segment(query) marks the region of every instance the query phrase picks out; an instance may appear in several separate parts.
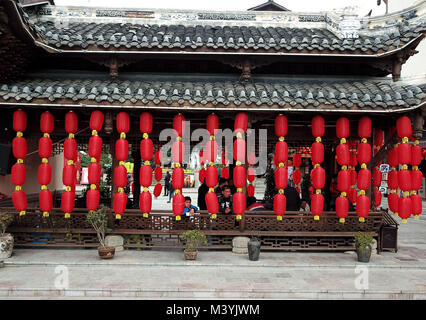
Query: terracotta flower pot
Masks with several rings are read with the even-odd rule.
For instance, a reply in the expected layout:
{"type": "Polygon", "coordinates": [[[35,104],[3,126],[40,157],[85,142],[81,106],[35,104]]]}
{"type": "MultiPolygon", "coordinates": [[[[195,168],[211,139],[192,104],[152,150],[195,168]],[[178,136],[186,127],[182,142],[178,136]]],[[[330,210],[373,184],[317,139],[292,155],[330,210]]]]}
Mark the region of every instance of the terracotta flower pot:
{"type": "Polygon", "coordinates": [[[191,249],[185,249],[184,251],[185,259],[188,260],[196,260],[197,256],[197,250],[191,249]]]}
{"type": "Polygon", "coordinates": [[[0,237],[0,260],[3,260],[9,258],[12,254],[13,249],[14,245],[14,239],[12,235],[10,234],[5,234],[4,236],[0,237]]]}
{"type": "Polygon", "coordinates": [[[98,246],[98,251],[100,258],[105,259],[110,259],[114,257],[115,251],[115,247],[110,246],[106,246],[104,247],[100,246],[99,248],[98,246]]]}

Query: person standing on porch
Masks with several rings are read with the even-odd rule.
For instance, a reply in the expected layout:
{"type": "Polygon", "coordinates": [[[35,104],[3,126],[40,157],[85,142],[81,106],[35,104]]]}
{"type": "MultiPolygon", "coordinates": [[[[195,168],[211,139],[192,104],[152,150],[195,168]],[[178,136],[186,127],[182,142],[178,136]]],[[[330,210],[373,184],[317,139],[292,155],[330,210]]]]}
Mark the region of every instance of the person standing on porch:
{"type": "Polygon", "coordinates": [[[205,182],[206,182],[206,179],[204,178],[202,183],[198,189],[198,196],[197,203],[200,210],[207,210],[206,201],[205,202],[205,197],[209,190],[209,189],[205,182]]]}
{"type": "Polygon", "coordinates": [[[299,194],[296,189],[288,184],[286,188],[284,189],[284,193],[286,197],[286,211],[298,211],[300,210],[301,200],[299,194]]]}
{"type": "Polygon", "coordinates": [[[165,180],[164,191],[164,196],[168,196],[169,193],[170,183],[171,176],[169,171],[167,171],[164,179],[165,180]]]}

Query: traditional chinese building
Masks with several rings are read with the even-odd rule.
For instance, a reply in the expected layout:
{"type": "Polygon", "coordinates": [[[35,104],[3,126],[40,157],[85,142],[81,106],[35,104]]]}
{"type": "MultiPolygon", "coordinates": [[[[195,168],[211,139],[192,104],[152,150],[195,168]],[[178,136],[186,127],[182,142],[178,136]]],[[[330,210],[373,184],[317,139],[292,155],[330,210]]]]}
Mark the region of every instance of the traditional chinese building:
{"type": "MultiPolygon", "coordinates": [[[[127,210],[120,222],[120,230],[142,234],[151,227],[138,209],[140,189],[139,170],[146,160],[140,158],[140,114],[147,111],[152,115],[153,127],[149,135],[155,145],[160,144],[159,135],[162,129],[173,127],[174,117],[181,112],[191,123],[191,130],[206,127],[206,117],[213,112],[218,116],[220,128],[234,128],[235,116],[243,111],[247,116],[247,128],[268,130],[268,151],[273,152],[278,139],[274,130],[276,117],[283,113],[289,123],[285,139],[289,148],[310,147],[315,140],[325,146],[323,166],[326,173],[324,195],[327,204],[330,197],[328,187],[340,168],[335,162],[336,148],[340,140],[336,134],[336,121],[343,116],[349,119],[350,129],[347,139],[356,147],[361,139],[369,139],[373,154],[367,168],[372,171],[381,162],[387,159],[387,153],[399,139],[395,130],[397,119],[405,115],[411,120],[413,140],[423,140],[426,93],[426,82],[422,80],[408,82],[400,79],[401,70],[426,34],[426,1],[402,11],[383,16],[361,18],[349,10],[309,13],[293,12],[271,1],[246,11],[227,12],[194,10],[109,9],[88,7],[63,7],[54,5],[53,1],[28,1],[2,0],[0,5],[0,103],[3,113],[3,133],[0,139],[5,151],[15,135],[12,118],[15,111],[21,109],[26,113],[28,121],[23,134],[28,143],[28,156],[23,160],[26,167],[26,180],[21,189],[27,194],[38,193],[41,187],[36,178],[42,160],[39,156],[40,117],[46,110],[54,116],[54,129],[49,135],[53,142],[52,178],[47,188],[53,191],[63,190],[64,142],[71,132],[79,150],[87,152],[90,137],[100,135],[105,149],[112,154],[121,133],[116,130],[117,115],[122,111],[128,113],[130,124],[126,136],[135,166],[134,172],[135,208],[127,210]],[[104,124],[94,135],[90,118],[96,109],[104,114],[104,124]],[[319,140],[312,133],[313,120],[317,115],[324,119],[324,132],[319,140]],[[371,120],[373,131],[366,137],[359,137],[359,122],[366,117],[371,120]],[[71,109],[78,118],[78,129],[72,132],[68,131],[65,119],[71,109]],[[373,149],[376,131],[385,132],[384,141],[373,149]]],[[[261,236],[266,246],[270,240],[273,248],[348,248],[353,231],[366,230],[379,237],[382,226],[393,222],[388,214],[375,208],[372,182],[365,192],[372,210],[363,224],[353,211],[341,225],[335,211],[325,212],[319,223],[307,214],[303,227],[298,220],[299,214],[284,213],[288,220],[271,222],[271,217],[244,217],[237,226],[234,217],[219,217],[212,232],[217,238],[216,247],[229,247],[234,232],[261,236]],[[310,243],[306,232],[317,238],[310,243]]],[[[27,228],[42,224],[49,230],[50,238],[42,243],[87,245],[84,241],[64,240],[62,231],[54,233],[54,223],[62,230],[71,223],[84,235],[84,214],[88,208],[79,208],[70,213],[70,219],[64,221],[60,197],[54,198],[52,214],[43,218],[36,204],[17,220],[14,226],[18,244],[26,245],[36,238],[27,228]]],[[[10,196],[15,189],[9,174],[0,178],[0,192],[10,196]]],[[[170,239],[177,235],[173,231],[175,221],[169,221],[170,239]]],[[[169,216],[171,211],[150,216],[154,225],[159,215],[169,216]]],[[[111,201],[120,188],[115,185],[113,176],[111,201]]],[[[211,220],[207,214],[200,217],[199,226],[211,220]]],[[[120,164],[115,158],[112,170],[120,164]]],[[[310,161],[306,168],[309,172],[313,165],[310,161]]]]}

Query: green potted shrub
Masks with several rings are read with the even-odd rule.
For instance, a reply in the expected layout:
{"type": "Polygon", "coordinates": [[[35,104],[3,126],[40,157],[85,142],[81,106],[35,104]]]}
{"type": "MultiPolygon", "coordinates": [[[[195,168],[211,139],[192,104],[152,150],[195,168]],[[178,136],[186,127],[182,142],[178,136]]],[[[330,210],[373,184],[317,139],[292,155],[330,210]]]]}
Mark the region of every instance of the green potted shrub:
{"type": "Polygon", "coordinates": [[[102,205],[98,210],[94,211],[89,211],[88,216],[87,214],[87,219],[95,230],[100,244],[98,251],[100,258],[105,259],[109,259],[114,257],[115,251],[115,247],[111,246],[105,246],[105,234],[107,230],[107,224],[108,218],[106,212],[106,208],[102,205]]]}
{"type": "Polygon", "coordinates": [[[185,232],[182,236],[182,240],[184,240],[186,244],[186,248],[184,251],[186,261],[187,260],[196,260],[197,254],[197,248],[202,245],[207,245],[207,239],[204,233],[198,230],[190,230],[185,232]]]}
{"type": "Polygon", "coordinates": [[[14,218],[13,214],[5,212],[0,212],[0,261],[9,258],[12,254],[13,249],[14,245],[14,239],[11,233],[6,233],[6,230],[11,223],[12,223],[14,218]]]}
{"type": "Polygon", "coordinates": [[[361,232],[357,232],[354,237],[355,239],[355,246],[357,254],[358,260],[359,262],[363,262],[368,263],[370,259],[372,250],[372,245],[374,242],[374,238],[370,235],[366,233],[361,232]]]}

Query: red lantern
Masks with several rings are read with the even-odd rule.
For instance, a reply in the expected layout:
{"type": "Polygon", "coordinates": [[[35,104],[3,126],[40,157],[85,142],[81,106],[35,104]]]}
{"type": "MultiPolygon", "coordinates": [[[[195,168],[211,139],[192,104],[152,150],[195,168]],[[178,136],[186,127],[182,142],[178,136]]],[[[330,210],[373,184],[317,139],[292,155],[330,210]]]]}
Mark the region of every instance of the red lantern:
{"type": "Polygon", "coordinates": [[[388,196],[388,205],[390,210],[395,213],[398,213],[399,197],[396,193],[390,193],[388,196]]]}
{"type": "Polygon", "coordinates": [[[297,153],[296,152],[293,156],[293,165],[296,167],[300,167],[301,165],[301,155],[297,153]]]}
{"type": "MultiPolygon", "coordinates": [[[[153,157],[153,143],[151,139],[147,138],[148,139],[142,139],[140,144],[140,148],[141,158],[145,161],[150,161],[153,157]]],[[[183,146],[183,143],[180,141],[176,141],[175,143],[177,142],[181,142],[183,146]]],[[[174,148],[174,143],[173,146],[174,148]]]]}
{"type": "Polygon", "coordinates": [[[402,223],[406,223],[408,218],[411,216],[412,208],[411,202],[411,198],[409,197],[401,197],[399,198],[398,209],[398,214],[402,219],[402,223]]]}
{"type": "Polygon", "coordinates": [[[321,164],[324,160],[324,145],[320,142],[314,142],[312,145],[311,149],[312,155],[311,154],[313,166],[314,165],[317,164],[321,164]]]}
{"type": "Polygon", "coordinates": [[[409,170],[402,170],[398,171],[398,184],[400,189],[404,191],[409,191],[412,189],[411,186],[411,175],[409,170]]]}
{"type": "Polygon", "coordinates": [[[420,196],[416,194],[413,194],[409,197],[411,198],[412,214],[415,216],[417,216],[421,214],[422,212],[422,200],[420,196]]]}
{"type": "Polygon", "coordinates": [[[40,210],[43,212],[50,212],[53,206],[53,201],[52,194],[50,190],[41,190],[39,194],[39,198],[40,210]]]}
{"type": "Polygon", "coordinates": [[[54,117],[50,112],[46,111],[41,114],[40,123],[40,128],[41,132],[45,133],[49,133],[53,132],[54,126],[54,117]]]}
{"type": "Polygon", "coordinates": [[[38,183],[41,185],[46,185],[46,187],[49,183],[50,185],[52,173],[52,168],[50,164],[48,163],[43,163],[39,165],[38,172],[38,183]]]}
{"type": "Polygon", "coordinates": [[[361,190],[366,190],[369,188],[371,180],[371,171],[367,169],[361,169],[358,174],[357,187],[361,190]]]}
{"type": "Polygon", "coordinates": [[[374,171],[373,178],[373,183],[375,187],[380,187],[381,183],[382,175],[381,171],[379,169],[375,169],[374,171]]]}
{"type": "Polygon", "coordinates": [[[349,189],[348,197],[352,204],[353,202],[353,205],[356,201],[357,193],[356,189],[352,188],[349,189]]]}
{"type": "Polygon", "coordinates": [[[75,139],[71,138],[67,138],[64,143],[64,155],[65,159],[74,161],[75,162],[77,158],[77,144],[75,139]]]}
{"type": "Polygon", "coordinates": [[[236,161],[239,161],[243,163],[245,162],[246,152],[246,144],[245,140],[241,139],[237,139],[234,141],[233,148],[233,156],[236,161]]]}
{"type": "MultiPolygon", "coordinates": [[[[227,154],[226,152],[222,152],[221,160],[223,165],[225,166],[228,162],[227,154]]],[[[200,158],[202,158],[203,157],[201,153],[203,152],[200,152],[200,158]]]]}
{"type": "Polygon", "coordinates": [[[153,122],[152,114],[148,112],[145,112],[140,115],[140,132],[149,134],[152,132],[153,122]]]}
{"type": "Polygon", "coordinates": [[[398,158],[398,162],[401,164],[410,164],[411,162],[411,148],[410,144],[406,143],[402,143],[398,146],[397,150],[398,158]]]}
{"type": "Polygon", "coordinates": [[[216,167],[214,166],[209,166],[206,171],[206,183],[209,188],[213,188],[217,185],[218,181],[218,172],[216,167]]]}
{"type": "Polygon", "coordinates": [[[397,124],[397,133],[400,138],[407,137],[411,137],[412,135],[412,128],[410,119],[406,116],[403,116],[397,119],[397,121],[396,126],[397,124]]]}
{"type": "Polygon", "coordinates": [[[317,220],[318,220],[320,215],[323,213],[324,202],[324,198],[322,194],[316,194],[316,193],[312,195],[311,200],[311,211],[314,216],[318,216],[314,218],[317,220]]]}
{"type": "Polygon", "coordinates": [[[275,118],[275,134],[279,137],[283,137],[287,135],[288,130],[287,117],[281,114],[275,118]]]}
{"type": "Polygon", "coordinates": [[[413,145],[411,148],[411,165],[413,166],[417,166],[421,163],[422,159],[422,150],[420,146],[418,145],[413,145]]]}
{"type": "Polygon", "coordinates": [[[180,193],[174,195],[172,203],[173,208],[173,212],[175,216],[180,216],[183,214],[185,206],[185,201],[184,196],[180,193]]]}
{"type": "Polygon", "coordinates": [[[398,171],[394,170],[391,170],[388,174],[388,179],[387,184],[388,182],[388,187],[391,189],[397,189],[398,187],[398,171]]]}
{"type": "Polygon", "coordinates": [[[206,170],[203,168],[201,168],[199,172],[199,181],[202,183],[206,182],[204,181],[206,177],[206,170]]]}
{"type": "Polygon", "coordinates": [[[355,167],[357,164],[357,157],[355,153],[351,153],[350,156],[350,163],[349,165],[353,167],[355,167]]]}
{"type": "Polygon", "coordinates": [[[336,134],[339,139],[346,138],[349,136],[349,119],[344,117],[340,118],[339,118],[336,123],[336,134]]]}
{"type": "Polygon", "coordinates": [[[174,117],[173,122],[173,127],[176,132],[177,136],[181,137],[184,135],[185,131],[185,117],[181,114],[180,113],[174,117]]]}
{"type": "Polygon", "coordinates": [[[236,166],[233,171],[234,185],[237,188],[243,188],[246,184],[246,175],[245,168],[242,166],[236,166]]]}
{"type": "Polygon", "coordinates": [[[117,192],[114,196],[113,207],[114,212],[119,215],[122,215],[125,211],[127,203],[127,195],[124,193],[117,192]]]}
{"type": "Polygon", "coordinates": [[[17,163],[13,165],[11,171],[11,179],[13,184],[17,186],[21,186],[24,185],[26,178],[26,170],[25,165],[20,163],[17,163]]]}
{"type": "Polygon", "coordinates": [[[283,194],[277,193],[274,197],[274,212],[277,216],[281,216],[285,214],[286,210],[286,196],[283,194]]]}
{"type": "Polygon", "coordinates": [[[161,181],[162,177],[162,169],[161,167],[157,166],[154,171],[154,176],[155,180],[160,181],[161,181]]]}
{"type": "Polygon", "coordinates": [[[127,170],[125,166],[124,165],[120,165],[114,168],[114,184],[119,188],[124,188],[127,184],[127,170]]]}
{"type": "Polygon", "coordinates": [[[255,192],[255,190],[254,185],[250,184],[248,185],[247,186],[247,194],[249,197],[253,197],[255,192]]]}
{"type": "Polygon", "coordinates": [[[364,164],[368,164],[370,162],[371,158],[371,148],[370,144],[366,143],[361,143],[358,145],[357,160],[360,164],[366,163],[364,164]]]}
{"type": "Polygon", "coordinates": [[[287,164],[288,156],[288,147],[286,142],[284,141],[278,141],[275,146],[275,163],[277,166],[281,163],[287,164]]]}
{"type": "Polygon", "coordinates": [[[86,196],[86,205],[88,210],[91,211],[97,210],[98,206],[99,206],[100,194],[99,190],[95,189],[89,189],[86,196]]]}
{"type": "Polygon", "coordinates": [[[72,186],[75,184],[76,176],[76,168],[74,165],[70,165],[66,164],[63,169],[63,173],[62,180],[64,185],[67,186],[72,186]]]}
{"type": "Polygon", "coordinates": [[[236,192],[233,196],[233,210],[236,215],[240,216],[244,214],[246,207],[246,201],[245,194],[241,192],[236,192]]]}
{"type": "Polygon", "coordinates": [[[237,132],[243,133],[244,132],[247,130],[248,116],[246,113],[242,112],[241,112],[236,115],[234,126],[234,131],[237,132]]]}
{"type": "Polygon", "coordinates": [[[350,155],[349,148],[348,144],[339,144],[336,149],[337,161],[340,166],[348,166],[350,162],[350,155]]]}
{"type": "Polygon", "coordinates": [[[300,170],[297,170],[293,171],[293,181],[295,185],[298,185],[301,181],[301,174],[300,170]]]}
{"type": "Polygon", "coordinates": [[[321,137],[323,136],[325,131],[325,127],[324,118],[321,116],[315,116],[312,120],[312,135],[315,137],[321,137]]]}
{"type": "Polygon", "coordinates": [[[102,127],[104,119],[104,115],[101,111],[97,110],[96,110],[91,113],[91,114],[89,126],[90,126],[91,130],[96,130],[98,133],[102,128],[102,127]]]}
{"type": "Polygon", "coordinates": [[[39,140],[39,156],[42,158],[49,158],[52,154],[52,141],[50,138],[46,137],[41,137],[39,140]]]}
{"type": "Polygon", "coordinates": [[[98,136],[93,136],[89,139],[89,143],[88,152],[89,156],[94,158],[99,162],[101,156],[102,146],[102,138],[98,136]]]}
{"type": "Polygon", "coordinates": [[[348,216],[349,204],[348,198],[342,196],[338,196],[336,200],[336,214],[339,218],[342,223],[346,220],[343,220],[348,216]]]}
{"type": "Polygon", "coordinates": [[[365,138],[366,139],[370,137],[372,129],[372,123],[370,118],[368,117],[362,117],[359,122],[358,130],[358,134],[361,138],[365,138]]]}
{"type": "Polygon", "coordinates": [[[361,195],[357,197],[356,206],[356,213],[360,218],[360,222],[364,222],[364,219],[368,216],[370,205],[370,200],[367,196],[363,195],[361,195]]]}
{"type": "Polygon", "coordinates": [[[350,170],[350,182],[351,180],[350,184],[352,185],[356,185],[357,181],[357,172],[354,170],[350,170]]]}
{"type": "Polygon", "coordinates": [[[395,167],[398,166],[398,154],[397,147],[393,147],[395,148],[390,149],[388,153],[388,163],[391,167],[395,167]]]}
{"type": "Polygon", "coordinates": [[[13,129],[18,132],[24,132],[27,126],[27,113],[20,109],[18,110],[16,110],[13,115],[13,129]]]}
{"type": "Polygon", "coordinates": [[[286,167],[277,167],[274,173],[275,182],[277,190],[284,189],[287,187],[288,181],[288,171],[286,167]]]}
{"type": "Polygon", "coordinates": [[[119,139],[116,141],[115,148],[115,154],[118,161],[123,161],[127,160],[129,152],[129,144],[127,140],[125,139],[119,139]]]}
{"type": "Polygon", "coordinates": [[[181,141],[176,141],[173,143],[172,150],[172,154],[173,162],[175,163],[179,163],[183,162],[185,148],[184,147],[184,143],[181,141]]]}
{"type": "Polygon", "coordinates": [[[184,184],[184,170],[180,167],[173,169],[172,178],[172,184],[174,189],[182,189],[184,184]]]}
{"type": "Polygon", "coordinates": [[[66,114],[65,119],[65,129],[67,133],[75,133],[78,129],[78,119],[77,114],[71,111],[70,111],[66,114]]]}
{"type": "MultiPolygon", "coordinates": [[[[88,167],[88,180],[90,184],[98,184],[100,180],[101,170],[101,166],[97,163],[90,163],[88,167]]],[[[125,166],[120,166],[116,167],[115,172],[116,174],[117,168],[124,167],[125,166]]]]}
{"type": "Polygon", "coordinates": [[[229,179],[229,171],[227,167],[223,167],[221,170],[221,177],[225,179],[229,179]]]}
{"type": "Polygon", "coordinates": [[[374,144],[377,148],[378,146],[377,151],[383,145],[384,141],[384,131],[380,129],[376,129],[375,132],[374,140],[374,144]]]}
{"type": "Polygon", "coordinates": [[[210,214],[217,214],[218,210],[219,212],[219,208],[218,199],[216,193],[212,192],[208,192],[205,196],[205,200],[207,209],[210,214]]]}
{"type": "MultiPolygon", "coordinates": [[[[150,165],[145,165],[141,167],[140,172],[140,182],[143,187],[149,187],[152,183],[152,169],[150,165]]],[[[177,189],[181,189],[179,188],[174,188],[177,189]]]]}
{"type": "Polygon", "coordinates": [[[325,184],[325,170],[321,167],[316,167],[318,168],[314,168],[311,172],[311,177],[312,185],[314,188],[315,189],[320,189],[324,188],[325,184]]]}
{"type": "Polygon", "coordinates": [[[162,185],[159,183],[157,183],[154,188],[154,189],[153,193],[155,197],[159,197],[161,194],[162,189],[162,185]]]}
{"type": "Polygon", "coordinates": [[[128,133],[129,129],[129,117],[128,113],[124,112],[120,112],[117,116],[116,125],[117,131],[120,133],[128,133]]]}
{"type": "Polygon", "coordinates": [[[27,153],[27,142],[25,138],[23,137],[15,137],[13,140],[12,144],[13,154],[16,159],[23,159],[26,157],[27,153]]]}
{"type": "Polygon", "coordinates": [[[249,182],[253,182],[255,178],[255,169],[251,167],[250,166],[247,170],[247,179],[249,182]]]}
{"type": "Polygon", "coordinates": [[[162,154],[161,150],[157,150],[155,153],[154,158],[155,163],[160,165],[162,162],[162,154]]]}
{"type": "Polygon", "coordinates": [[[419,170],[412,170],[411,173],[411,189],[414,190],[418,190],[420,189],[422,184],[423,176],[422,172],[419,170]]]}
{"type": "Polygon", "coordinates": [[[12,201],[15,209],[20,212],[23,212],[27,210],[27,199],[25,194],[24,191],[20,190],[15,190],[17,191],[13,191],[12,196],[12,201]]]}
{"type": "Polygon", "coordinates": [[[74,192],[63,192],[61,198],[61,207],[63,212],[66,213],[70,213],[74,210],[75,194],[74,192]]]}
{"type": "MultiPolygon", "coordinates": [[[[206,147],[206,159],[211,162],[215,162],[217,157],[217,152],[218,146],[216,141],[215,140],[211,140],[207,142],[206,147]]],[[[238,140],[240,140],[239,138],[238,140]]],[[[243,141],[242,139],[241,141],[243,141]]]]}
{"type": "Polygon", "coordinates": [[[152,196],[150,192],[142,192],[140,195],[139,201],[140,209],[142,213],[147,214],[151,212],[152,204],[152,196]]]}
{"type": "Polygon", "coordinates": [[[215,129],[216,131],[219,127],[219,120],[218,116],[212,113],[207,116],[207,129],[212,137],[213,136],[215,135],[215,129]]]}
{"type": "Polygon", "coordinates": [[[337,179],[337,187],[340,192],[344,192],[348,193],[350,188],[350,174],[349,170],[343,170],[339,171],[337,179]]]}
{"type": "Polygon", "coordinates": [[[374,192],[374,205],[375,207],[379,207],[381,204],[382,196],[381,192],[377,189],[375,189],[374,192]]]}

